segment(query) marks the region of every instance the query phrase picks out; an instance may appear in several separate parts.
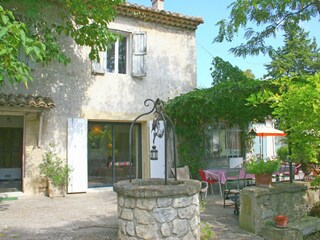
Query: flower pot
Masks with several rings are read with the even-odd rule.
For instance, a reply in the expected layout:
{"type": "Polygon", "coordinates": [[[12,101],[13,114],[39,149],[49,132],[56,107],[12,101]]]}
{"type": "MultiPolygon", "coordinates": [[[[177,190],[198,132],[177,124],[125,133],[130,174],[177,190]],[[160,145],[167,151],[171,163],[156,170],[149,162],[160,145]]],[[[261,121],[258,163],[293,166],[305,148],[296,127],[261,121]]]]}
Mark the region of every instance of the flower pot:
{"type": "Polygon", "coordinates": [[[282,215],[278,215],[274,217],[274,221],[275,227],[282,228],[286,228],[288,223],[288,216],[282,215]]]}
{"type": "Polygon", "coordinates": [[[50,198],[57,197],[65,197],[65,186],[61,185],[63,186],[55,186],[52,181],[48,179],[48,195],[50,198]]]}
{"type": "Polygon", "coordinates": [[[256,186],[261,187],[271,187],[272,179],[272,173],[262,173],[258,174],[255,174],[255,178],[256,186]]]}

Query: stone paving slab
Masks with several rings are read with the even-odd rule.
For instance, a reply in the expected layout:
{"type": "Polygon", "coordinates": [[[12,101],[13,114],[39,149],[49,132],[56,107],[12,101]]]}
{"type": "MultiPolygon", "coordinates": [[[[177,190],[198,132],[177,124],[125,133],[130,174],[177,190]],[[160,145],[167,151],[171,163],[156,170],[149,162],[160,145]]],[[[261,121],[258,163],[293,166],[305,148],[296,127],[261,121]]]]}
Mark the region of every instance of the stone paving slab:
{"type": "MultiPolygon", "coordinates": [[[[19,196],[17,200],[4,201],[0,201],[0,240],[18,239],[29,240],[61,239],[68,240],[116,240],[118,227],[117,218],[117,201],[116,194],[110,189],[106,190],[93,191],[83,194],[69,194],[65,197],[51,199],[47,197],[29,197],[19,196]]],[[[257,240],[262,238],[240,229],[238,222],[238,216],[233,214],[233,206],[223,208],[223,201],[219,194],[213,195],[209,194],[207,198],[204,198],[205,204],[205,209],[201,214],[201,221],[206,222],[210,225],[214,233],[213,239],[222,240],[226,239],[257,240]]]]}
{"type": "Polygon", "coordinates": [[[208,222],[212,227],[214,234],[213,240],[262,240],[263,238],[246,231],[239,228],[239,216],[234,214],[234,206],[232,201],[226,199],[226,208],[223,207],[223,198],[217,194],[212,195],[208,195],[207,198],[204,198],[205,206],[205,210],[201,214],[201,221],[208,222]]]}

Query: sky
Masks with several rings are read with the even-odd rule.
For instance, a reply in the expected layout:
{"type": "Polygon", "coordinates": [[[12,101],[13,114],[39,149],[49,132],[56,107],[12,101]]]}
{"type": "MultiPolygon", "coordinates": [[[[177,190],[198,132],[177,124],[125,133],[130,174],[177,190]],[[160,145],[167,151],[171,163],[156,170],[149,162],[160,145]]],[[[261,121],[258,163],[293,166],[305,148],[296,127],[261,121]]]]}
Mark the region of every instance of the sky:
{"type": "MultiPolygon", "coordinates": [[[[264,65],[270,62],[270,57],[261,55],[252,57],[251,56],[244,58],[240,57],[236,57],[228,51],[231,47],[235,47],[239,45],[243,42],[243,32],[236,37],[231,43],[227,42],[217,43],[213,42],[214,39],[218,32],[218,26],[215,24],[222,19],[228,19],[230,10],[226,7],[231,4],[234,0],[164,0],[164,10],[178,13],[189,16],[200,17],[204,20],[204,24],[199,25],[196,31],[197,47],[197,88],[206,88],[211,86],[212,81],[210,68],[212,60],[214,57],[218,56],[224,60],[230,62],[233,66],[237,66],[243,71],[250,69],[256,78],[262,78],[266,71],[264,65]]],[[[303,27],[308,31],[311,31],[309,37],[314,37],[318,40],[320,39],[320,34],[317,30],[320,22],[314,21],[310,23],[303,23],[303,27]]],[[[151,7],[151,0],[127,0],[128,2],[145,6],[147,7],[151,7]]],[[[283,43],[281,35],[278,35],[277,39],[271,39],[270,42],[273,46],[280,47],[283,43]]],[[[320,45],[318,41],[318,47],[320,45]]]]}

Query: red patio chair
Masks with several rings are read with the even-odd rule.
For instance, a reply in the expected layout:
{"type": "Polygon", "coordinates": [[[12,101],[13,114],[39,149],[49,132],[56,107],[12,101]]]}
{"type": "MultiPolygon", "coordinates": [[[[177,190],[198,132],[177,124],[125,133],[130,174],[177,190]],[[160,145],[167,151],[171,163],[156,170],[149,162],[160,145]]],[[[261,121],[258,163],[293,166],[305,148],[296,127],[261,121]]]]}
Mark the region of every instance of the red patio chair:
{"type": "Polygon", "coordinates": [[[221,185],[220,181],[215,179],[207,178],[205,173],[203,169],[199,169],[199,173],[200,175],[201,181],[204,181],[208,183],[209,187],[210,189],[211,187],[211,192],[213,195],[213,185],[211,184],[219,183],[220,194],[222,197],[221,185]]]}

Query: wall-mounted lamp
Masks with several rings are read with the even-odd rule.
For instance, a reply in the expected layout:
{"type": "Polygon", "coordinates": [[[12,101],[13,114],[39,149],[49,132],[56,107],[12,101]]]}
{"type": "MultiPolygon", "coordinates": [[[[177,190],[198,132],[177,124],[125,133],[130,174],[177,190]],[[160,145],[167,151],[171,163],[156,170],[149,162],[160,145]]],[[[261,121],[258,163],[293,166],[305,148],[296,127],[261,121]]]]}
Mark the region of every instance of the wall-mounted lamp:
{"type": "Polygon", "coordinates": [[[151,150],[150,151],[150,160],[158,160],[158,150],[157,150],[155,145],[153,145],[151,150]]]}

